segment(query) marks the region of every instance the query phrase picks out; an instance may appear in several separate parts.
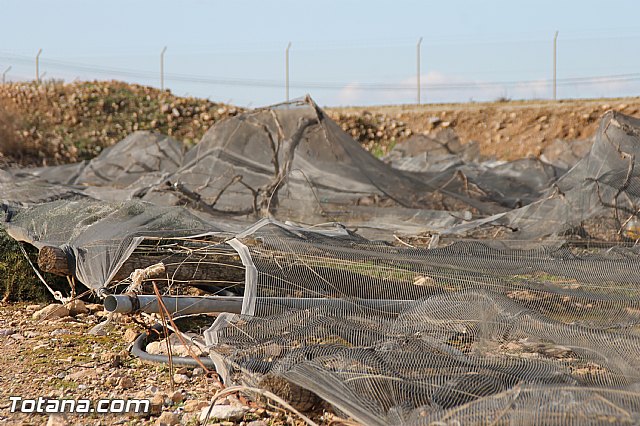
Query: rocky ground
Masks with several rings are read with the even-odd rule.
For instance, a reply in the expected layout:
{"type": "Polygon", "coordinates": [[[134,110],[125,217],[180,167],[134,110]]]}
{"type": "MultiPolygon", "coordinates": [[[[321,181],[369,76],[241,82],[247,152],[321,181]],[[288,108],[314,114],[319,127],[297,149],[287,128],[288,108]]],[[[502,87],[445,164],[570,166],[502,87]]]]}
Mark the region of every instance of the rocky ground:
{"type": "Polygon", "coordinates": [[[173,136],[189,145],[199,140],[207,129],[220,119],[236,114],[243,109],[203,99],[173,96],[170,92],[148,87],[113,81],[103,82],[84,82],[68,84],[52,81],[39,85],[32,83],[17,83],[0,85],[0,166],[3,160],[23,164],[50,165],[74,162],[95,157],[103,148],[113,145],[135,130],[150,130],[173,136]]]}
{"type": "MultiPolygon", "coordinates": [[[[155,425],[200,425],[215,393],[222,388],[216,377],[208,376],[202,368],[173,368],[173,386],[169,366],[144,363],[128,354],[128,346],[142,329],[127,317],[118,318],[105,335],[92,335],[87,332],[106,318],[101,305],[77,303],[69,310],[57,306],[33,305],[21,303],[0,305],[0,344],[2,348],[0,363],[0,424],[53,425],[81,424],[92,425],[120,424],[155,425]],[[95,402],[102,398],[147,399],[151,400],[151,412],[143,415],[131,414],[110,415],[93,413],[89,414],[58,415],[11,413],[10,396],[19,396],[25,399],[47,398],[56,399],[87,399],[95,402]]],[[[217,399],[211,413],[209,424],[258,426],[267,425],[304,424],[296,415],[263,401],[253,402],[235,394],[217,399]]],[[[336,418],[327,412],[316,416],[318,424],[335,423],[336,418]]]]}
{"type": "Polygon", "coordinates": [[[601,116],[608,110],[612,109],[628,115],[640,116],[640,98],[546,101],[517,101],[453,104],[439,104],[394,106],[339,108],[329,108],[329,115],[341,124],[343,128],[375,153],[384,154],[397,143],[401,143],[411,135],[434,133],[446,128],[452,128],[464,144],[476,140],[483,156],[503,160],[513,160],[529,157],[538,157],[546,148],[557,140],[564,140],[568,142],[589,140],[595,133],[601,116]]]}

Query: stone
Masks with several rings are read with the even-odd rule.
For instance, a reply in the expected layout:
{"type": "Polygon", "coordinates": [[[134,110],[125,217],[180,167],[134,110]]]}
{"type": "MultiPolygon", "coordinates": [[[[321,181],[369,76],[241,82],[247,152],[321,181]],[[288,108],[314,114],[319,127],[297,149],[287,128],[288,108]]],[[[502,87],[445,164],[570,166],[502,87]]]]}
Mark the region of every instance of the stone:
{"type": "Polygon", "coordinates": [[[122,377],[119,382],[119,386],[123,389],[129,389],[135,386],[135,384],[133,380],[130,377],[126,376],[124,377],[122,377]]]}
{"type": "Polygon", "coordinates": [[[73,381],[81,379],[87,377],[94,377],[95,375],[91,370],[87,369],[81,369],[81,370],[68,374],[66,377],[67,380],[73,380],[73,381]]]}
{"type": "Polygon", "coordinates": [[[201,376],[205,374],[205,370],[204,369],[200,367],[195,367],[192,372],[192,376],[197,377],[197,376],[201,376]]]}
{"type": "Polygon", "coordinates": [[[209,406],[210,402],[206,401],[196,400],[188,400],[184,405],[183,410],[186,412],[196,412],[200,411],[204,408],[209,406]]]}
{"type": "Polygon", "coordinates": [[[187,375],[183,374],[174,374],[173,379],[175,384],[184,384],[188,382],[189,381],[189,377],[187,375]]]}
{"type": "MultiPolygon", "coordinates": [[[[238,421],[242,419],[249,408],[245,406],[237,407],[239,406],[225,405],[215,405],[211,408],[211,412],[209,415],[209,420],[238,421]]],[[[201,422],[204,422],[206,418],[209,411],[210,407],[206,407],[201,410],[200,419],[201,422]]]]}
{"type": "Polygon", "coordinates": [[[51,304],[40,310],[35,312],[32,316],[35,321],[45,320],[65,317],[70,315],[69,309],[64,306],[60,304],[51,304]]]}
{"type": "Polygon", "coordinates": [[[130,343],[134,342],[138,336],[138,332],[136,330],[129,328],[125,330],[124,337],[125,342],[130,343]]]}
{"type": "Polygon", "coordinates": [[[122,365],[122,358],[120,354],[113,352],[107,352],[100,355],[100,360],[102,363],[106,363],[112,368],[116,368],[122,365]]]}
{"type": "Polygon", "coordinates": [[[66,305],[66,307],[69,311],[70,316],[75,316],[81,314],[85,314],[89,313],[89,311],[82,300],[81,300],[75,299],[77,300],[73,300],[66,305]]]}
{"type": "Polygon", "coordinates": [[[180,403],[184,401],[184,394],[180,391],[176,391],[171,394],[170,398],[173,403],[176,404],[180,403]]]}
{"type": "Polygon", "coordinates": [[[215,400],[214,404],[217,405],[230,405],[230,401],[227,396],[223,398],[219,398],[215,400]]]}
{"type": "Polygon", "coordinates": [[[26,310],[30,312],[36,311],[42,309],[42,305],[38,304],[32,304],[26,306],[26,310]]]}
{"type": "MultiPolygon", "coordinates": [[[[183,345],[179,338],[174,334],[172,334],[169,339],[171,346],[171,351],[174,356],[191,357],[191,352],[197,356],[201,356],[205,353],[197,345],[191,344],[188,346],[183,345]]],[[[149,343],[146,348],[146,351],[151,354],[156,354],[167,355],[167,345],[166,338],[162,340],[149,343]]],[[[186,336],[191,337],[198,336],[194,333],[186,333],[186,336]]]]}
{"type": "Polygon", "coordinates": [[[0,330],[0,336],[7,337],[5,336],[9,336],[15,333],[15,330],[11,328],[3,328],[1,329],[0,330]]]}
{"type": "Polygon", "coordinates": [[[254,420],[256,421],[252,421],[246,424],[246,426],[268,426],[267,423],[262,420],[254,420]]]}
{"type": "Polygon", "coordinates": [[[104,380],[105,385],[110,386],[112,387],[117,385],[118,383],[118,378],[116,377],[109,377],[104,380]]]}
{"type": "Polygon", "coordinates": [[[49,334],[52,336],[64,335],[68,334],[72,334],[72,332],[68,329],[63,328],[59,328],[59,329],[54,330],[49,334]]]}
{"type": "Polygon", "coordinates": [[[172,412],[166,411],[164,411],[157,420],[156,425],[161,426],[172,426],[176,425],[180,423],[180,418],[178,414],[172,412]]]}
{"type": "Polygon", "coordinates": [[[165,395],[160,393],[156,393],[151,399],[150,404],[150,414],[153,415],[159,415],[162,411],[162,410],[164,403],[165,395]]]}

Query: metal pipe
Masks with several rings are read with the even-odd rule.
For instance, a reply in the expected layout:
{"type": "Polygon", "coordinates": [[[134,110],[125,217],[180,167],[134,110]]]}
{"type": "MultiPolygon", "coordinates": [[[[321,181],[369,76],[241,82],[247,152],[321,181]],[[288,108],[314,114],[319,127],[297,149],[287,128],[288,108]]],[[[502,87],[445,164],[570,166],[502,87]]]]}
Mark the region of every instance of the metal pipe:
{"type": "Polygon", "coordinates": [[[289,102],[289,51],[291,47],[292,43],[290,42],[289,42],[286,49],[285,54],[285,81],[286,101],[289,102]]]}
{"type": "Polygon", "coordinates": [[[40,48],[36,56],[36,62],[35,60],[36,70],[36,83],[40,83],[39,63],[39,58],[42,52],[42,48],[40,48]]]}
{"type": "Polygon", "coordinates": [[[5,84],[6,82],[6,75],[12,68],[12,66],[10,64],[4,71],[2,75],[2,84],[5,84]]]}
{"type": "MultiPolygon", "coordinates": [[[[281,306],[283,310],[292,309],[307,309],[324,305],[347,308],[352,307],[359,307],[380,310],[385,313],[392,314],[399,311],[415,301],[411,300],[369,299],[313,298],[263,297],[257,297],[257,303],[274,306],[281,306]]],[[[240,314],[242,309],[243,296],[203,296],[199,297],[183,296],[162,296],[163,302],[171,314],[178,314],[182,315],[206,313],[220,313],[224,312],[240,314]]],[[[104,301],[104,307],[107,312],[128,313],[142,312],[151,313],[160,313],[156,295],[122,295],[108,295],[104,301]]]]}
{"type": "Polygon", "coordinates": [[[161,91],[164,91],[164,55],[167,49],[167,45],[162,50],[160,56],[160,81],[161,91]]]}
{"type": "Polygon", "coordinates": [[[417,105],[421,104],[421,69],[421,56],[420,58],[421,50],[420,52],[421,44],[423,39],[424,38],[420,37],[417,43],[416,51],[417,65],[417,105]]]}
{"type": "Polygon", "coordinates": [[[557,45],[558,31],[556,31],[555,34],[553,42],[553,100],[557,99],[556,93],[557,94],[556,74],[557,66],[557,45]]]}

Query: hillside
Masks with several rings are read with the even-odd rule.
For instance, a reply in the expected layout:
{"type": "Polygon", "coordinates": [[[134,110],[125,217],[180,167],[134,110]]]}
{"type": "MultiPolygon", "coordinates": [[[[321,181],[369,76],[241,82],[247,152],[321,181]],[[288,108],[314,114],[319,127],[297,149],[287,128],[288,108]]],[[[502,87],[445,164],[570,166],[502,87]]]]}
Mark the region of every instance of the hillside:
{"type": "MultiPolygon", "coordinates": [[[[38,86],[32,83],[17,83],[0,86],[0,163],[13,162],[22,164],[45,165],[65,163],[90,158],[135,130],[153,130],[173,136],[189,145],[199,140],[206,130],[218,120],[237,114],[243,109],[202,99],[180,97],[149,87],[112,81],[72,83],[50,82],[38,86]]],[[[550,101],[519,101],[482,103],[336,108],[327,108],[328,114],[356,139],[376,155],[383,155],[395,144],[417,133],[436,131],[448,127],[453,128],[464,143],[474,140],[478,142],[482,155],[508,160],[537,155],[556,138],[570,141],[590,139],[597,127],[599,118],[609,108],[631,115],[640,115],[640,97],[617,99],[550,101]]]]}
{"type": "Polygon", "coordinates": [[[179,97],[153,88],[112,81],[108,82],[84,82],[69,84],[50,82],[38,86],[32,83],[20,83],[0,85],[0,159],[26,164],[50,165],[77,161],[94,157],[105,147],[113,145],[135,130],[151,130],[171,135],[190,145],[199,139],[209,127],[222,118],[235,114],[241,109],[202,99],[179,97]]]}
{"type": "Polygon", "coordinates": [[[505,160],[539,156],[543,149],[556,139],[570,141],[590,139],[595,133],[600,118],[607,110],[612,109],[628,115],[640,116],[640,97],[631,98],[547,101],[517,101],[482,103],[385,106],[370,108],[353,107],[329,109],[332,118],[340,122],[345,130],[351,131],[353,136],[369,146],[383,152],[393,143],[391,139],[394,133],[400,142],[407,134],[437,131],[442,128],[452,127],[463,142],[478,141],[482,155],[505,160]],[[379,124],[371,126],[363,128],[362,122],[379,124]]]}

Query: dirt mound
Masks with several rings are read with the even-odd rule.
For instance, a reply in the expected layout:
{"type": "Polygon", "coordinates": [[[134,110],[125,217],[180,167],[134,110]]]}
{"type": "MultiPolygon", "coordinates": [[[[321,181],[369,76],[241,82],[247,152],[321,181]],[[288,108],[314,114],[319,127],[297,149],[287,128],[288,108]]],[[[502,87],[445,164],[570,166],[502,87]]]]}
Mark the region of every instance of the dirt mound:
{"type": "MultiPolygon", "coordinates": [[[[136,130],[156,131],[173,137],[189,145],[198,141],[209,127],[221,119],[239,113],[243,109],[201,99],[180,97],[149,87],[112,81],[71,83],[49,82],[45,84],[17,83],[0,86],[0,115],[10,113],[13,125],[9,132],[13,137],[8,147],[0,145],[0,160],[34,165],[59,164],[93,158],[104,148],[112,145],[136,130]]],[[[348,133],[377,157],[385,155],[397,144],[417,134],[432,134],[446,128],[453,129],[463,144],[473,141],[478,142],[481,155],[506,160],[540,156],[547,147],[559,139],[570,142],[590,140],[596,130],[599,119],[609,108],[636,117],[640,112],[640,97],[614,99],[551,101],[528,101],[456,104],[436,104],[420,106],[386,106],[362,108],[329,108],[326,113],[348,133]]]]}
{"type": "Polygon", "coordinates": [[[387,153],[396,144],[412,134],[421,133],[429,135],[444,128],[453,128],[462,143],[478,141],[481,155],[503,160],[512,160],[528,157],[537,157],[556,140],[577,141],[590,140],[597,130],[600,117],[609,109],[637,117],[640,113],[640,98],[611,99],[551,101],[528,101],[456,104],[439,104],[419,106],[385,106],[373,108],[339,108],[329,109],[329,114],[345,128],[350,130],[352,136],[359,141],[366,140],[365,146],[374,152],[387,153]],[[375,132],[361,122],[366,117],[372,117],[365,123],[379,123],[375,132]]]}
{"type": "Polygon", "coordinates": [[[198,140],[211,125],[222,118],[237,114],[241,109],[202,99],[180,97],[149,87],[112,81],[108,82],[86,82],[67,84],[54,82],[38,85],[31,83],[15,83],[0,86],[0,114],[9,114],[3,111],[9,111],[14,118],[11,131],[13,138],[11,144],[0,145],[0,159],[23,164],[46,165],[67,163],[95,157],[104,148],[114,144],[136,130],[151,130],[172,136],[188,144],[198,140]]]}

